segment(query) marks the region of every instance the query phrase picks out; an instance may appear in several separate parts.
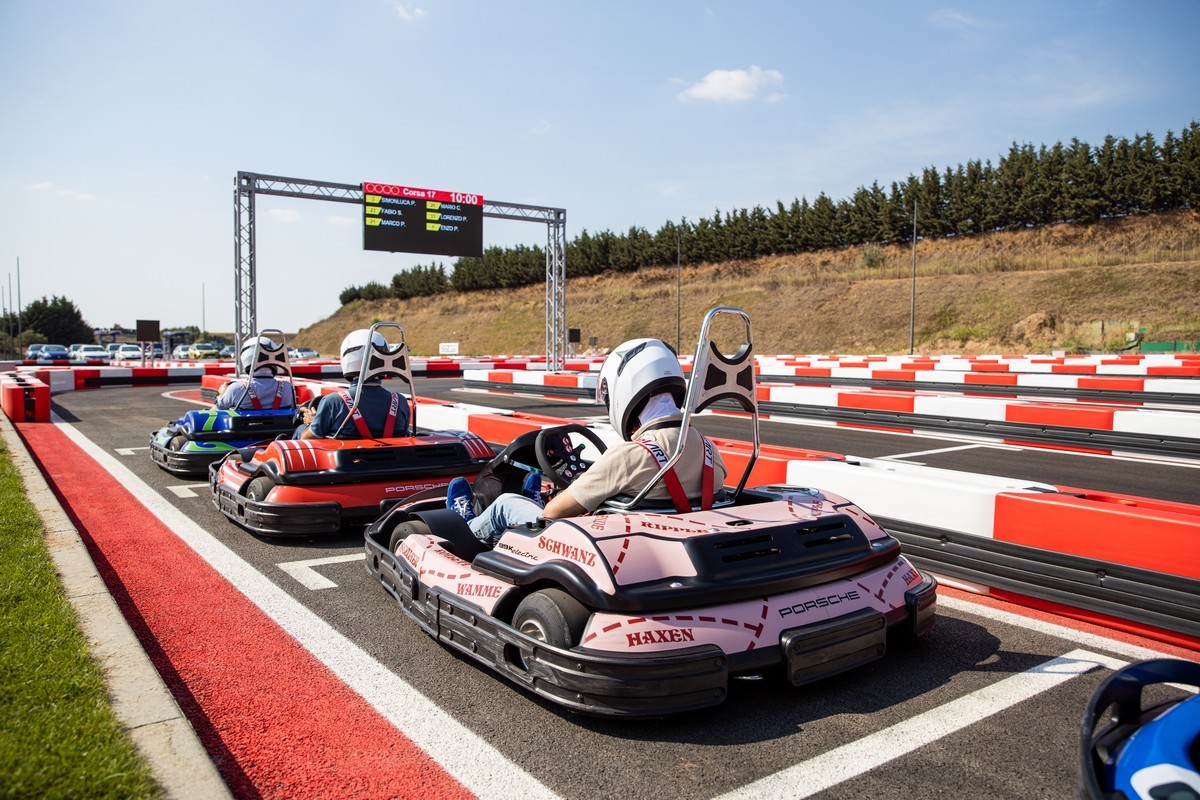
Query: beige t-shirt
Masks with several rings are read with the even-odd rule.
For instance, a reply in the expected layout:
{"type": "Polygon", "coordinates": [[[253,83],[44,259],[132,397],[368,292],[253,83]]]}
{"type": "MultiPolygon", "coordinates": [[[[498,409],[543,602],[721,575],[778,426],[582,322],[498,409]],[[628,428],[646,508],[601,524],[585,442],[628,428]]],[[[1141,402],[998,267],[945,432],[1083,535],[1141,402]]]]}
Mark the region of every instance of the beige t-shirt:
{"type": "MultiPolygon", "coordinates": [[[[641,428],[634,433],[633,440],[612,446],[585,472],[572,482],[569,493],[591,513],[607,499],[620,494],[635,495],[656,475],[660,468],[657,460],[636,441],[641,438],[649,438],[658,444],[668,456],[674,451],[681,429],[677,427],[653,428],[644,434],[641,428]]],[[[694,499],[701,495],[704,451],[701,433],[690,428],[686,446],[674,469],[688,497],[694,499]]],[[[715,492],[723,486],[726,475],[726,469],[719,452],[714,448],[714,467],[713,486],[715,492]]],[[[648,495],[648,499],[669,500],[671,496],[663,479],[648,495]]],[[[662,419],[677,420],[683,418],[680,414],[662,419]]]]}

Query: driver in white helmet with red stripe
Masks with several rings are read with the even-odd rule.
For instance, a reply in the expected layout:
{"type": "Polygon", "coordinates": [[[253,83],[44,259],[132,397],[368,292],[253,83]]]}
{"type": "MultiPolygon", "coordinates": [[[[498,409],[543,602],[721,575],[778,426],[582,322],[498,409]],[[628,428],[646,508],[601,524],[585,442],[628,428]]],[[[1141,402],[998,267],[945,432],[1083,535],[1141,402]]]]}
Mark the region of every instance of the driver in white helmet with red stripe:
{"type": "MultiPolygon", "coordinates": [[[[492,546],[507,527],[535,521],[538,517],[561,518],[591,513],[610,497],[636,494],[652,480],[678,443],[683,421],[680,406],[686,394],[686,385],[676,353],[659,339],[635,339],[621,344],[605,359],[597,380],[596,403],[606,405],[613,428],[625,441],[609,448],[568,486],[541,508],[539,473],[530,473],[521,494],[506,493],[477,515],[469,482],[458,477],[448,486],[447,505],[466,519],[476,537],[492,546]]],[[[648,500],[674,501],[677,507],[694,502],[706,508],[723,485],[727,470],[716,447],[692,427],[681,458],[647,496],[648,500]]]]}

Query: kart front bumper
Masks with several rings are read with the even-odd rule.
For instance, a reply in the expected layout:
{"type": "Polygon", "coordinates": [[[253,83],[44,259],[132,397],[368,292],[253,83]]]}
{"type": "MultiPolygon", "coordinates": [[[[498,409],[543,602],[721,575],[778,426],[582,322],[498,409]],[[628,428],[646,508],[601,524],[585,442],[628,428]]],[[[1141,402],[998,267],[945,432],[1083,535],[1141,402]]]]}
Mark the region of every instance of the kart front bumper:
{"type": "Polygon", "coordinates": [[[280,503],[253,500],[240,493],[238,489],[221,481],[220,476],[221,461],[208,466],[210,487],[214,506],[232,521],[256,534],[273,538],[304,537],[337,534],[349,515],[345,513],[341,505],[335,502],[291,503],[280,503]]]}

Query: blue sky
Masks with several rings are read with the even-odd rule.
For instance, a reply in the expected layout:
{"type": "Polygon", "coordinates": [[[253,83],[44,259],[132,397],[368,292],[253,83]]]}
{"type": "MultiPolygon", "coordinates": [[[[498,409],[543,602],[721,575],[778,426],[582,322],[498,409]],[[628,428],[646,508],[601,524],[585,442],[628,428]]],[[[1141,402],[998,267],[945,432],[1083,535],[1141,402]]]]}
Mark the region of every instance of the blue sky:
{"type": "MultiPolygon", "coordinates": [[[[0,19],[0,270],[6,304],[20,258],[21,299],[65,294],[95,326],[149,319],[229,331],[233,328],[234,176],[241,170],[312,180],[351,183],[372,181],[482,194],[486,199],[566,208],[568,239],[586,230],[658,229],[664,222],[827,193],[836,200],[877,179],[884,187],[921,170],[1001,157],[1013,142],[1037,144],[1176,132],[1200,116],[1200,0],[956,2],[784,2],[411,0],[136,2],[1,0],[0,19]]],[[[361,251],[360,217],[354,205],[259,197],[257,239],[258,321],[293,331],[333,313],[343,287],[389,278],[408,266],[452,259],[361,251]]],[[[484,245],[543,244],[546,230],[535,223],[488,220],[484,245]]]]}

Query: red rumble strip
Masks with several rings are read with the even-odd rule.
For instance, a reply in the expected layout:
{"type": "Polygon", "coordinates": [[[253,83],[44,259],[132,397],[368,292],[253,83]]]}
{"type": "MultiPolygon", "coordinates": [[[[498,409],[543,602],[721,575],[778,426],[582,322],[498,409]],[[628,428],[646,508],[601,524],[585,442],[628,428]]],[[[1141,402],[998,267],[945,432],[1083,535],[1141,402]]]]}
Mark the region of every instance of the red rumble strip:
{"type": "Polygon", "coordinates": [[[99,571],[155,665],[186,714],[236,797],[393,797],[458,798],[472,795],[212,568],[62,432],[57,425],[21,424],[17,426],[85,541],[99,571]]]}

